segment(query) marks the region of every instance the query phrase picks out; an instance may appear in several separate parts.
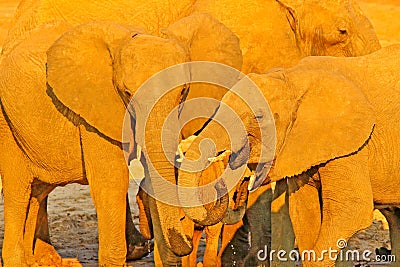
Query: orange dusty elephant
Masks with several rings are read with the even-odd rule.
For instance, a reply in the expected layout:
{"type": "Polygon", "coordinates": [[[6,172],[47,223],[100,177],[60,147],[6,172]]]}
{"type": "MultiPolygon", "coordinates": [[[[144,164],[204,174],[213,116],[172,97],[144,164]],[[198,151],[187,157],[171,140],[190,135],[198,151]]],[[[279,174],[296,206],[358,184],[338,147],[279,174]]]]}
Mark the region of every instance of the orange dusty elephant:
{"type": "MultiPolygon", "coordinates": [[[[270,109],[261,108],[252,112],[234,92],[228,92],[221,101],[236,111],[242,118],[249,136],[242,138],[232,152],[229,166],[233,169],[246,165],[256,172],[255,184],[265,179],[265,183],[282,181],[286,186],[288,209],[300,254],[311,250],[315,252],[316,257],[303,257],[303,266],[333,266],[342,244],[348,240],[354,233],[369,226],[372,222],[374,208],[381,209],[389,222],[392,252],[397,258],[400,253],[399,222],[399,211],[400,195],[398,189],[400,184],[399,167],[400,149],[397,141],[400,136],[400,123],[398,110],[400,106],[399,85],[400,45],[393,45],[366,56],[350,58],[320,57],[307,57],[291,68],[278,70],[263,74],[250,74],[249,77],[255,82],[269,104],[270,109]],[[276,154],[268,158],[259,153],[263,148],[267,149],[271,145],[263,140],[259,129],[266,129],[275,123],[276,129],[276,154]],[[246,151],[250,153],[248,162],[244,156],[246,151]],[[272,167],[269,173],[267,165],[272,167]]],[[[199,156],[199,145],[202,140],[212,138],[218,148],[228,147],[227,138],[215,138],[214,132],[220,133],[220,125],[214,121],[209,123],[194,141],[185,156],[189,161],[199,156]]],[[[179,174],[179,179],[184,182],[198,183],[201,176],[195,173],[186,172],[179,174]]],[[[217,122],[228,115],[223,111],[217,111],[214,118],[217,122]]],[[[249,87],[240,87],[240,81],[237,88],[250,89],[249,87]]],[[[207,154],[202,157],[213,157],[213,154],[207,154]]]]}

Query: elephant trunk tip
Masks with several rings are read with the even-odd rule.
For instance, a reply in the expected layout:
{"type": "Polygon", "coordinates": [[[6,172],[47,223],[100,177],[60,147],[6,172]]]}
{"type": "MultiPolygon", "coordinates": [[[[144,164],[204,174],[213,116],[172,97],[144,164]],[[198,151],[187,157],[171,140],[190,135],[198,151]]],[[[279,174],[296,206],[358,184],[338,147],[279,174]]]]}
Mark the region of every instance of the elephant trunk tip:
{"type": "Polygon", "coordinates": [[[176,256],[182,257],[188,255],[192,252],[193,248],[192,238],[186,235],[186,240],[182,237],[176,229],[168,229],[167,233],[169,242],[170,242],[171,249],[176,256]]]}
{"type": "MultiPolygon", "coordinates": [[[[201,217],[201,219],[190,216],[187,214],[189,218],[193,220],[196,223],[203,226],[209,226],[214,225],[220,222],[225,216],[228,209],[229,202],[229,198],[227,186],[223,180],[224,179],[218,179],[214,185],[214,189],[216,190],[217,198],[212,208],[207,208],[203,207],[202,211],[204,212],[205,216],[201,217]]],[[[186,210],[190,210],[190,208],[186,210]]]]}

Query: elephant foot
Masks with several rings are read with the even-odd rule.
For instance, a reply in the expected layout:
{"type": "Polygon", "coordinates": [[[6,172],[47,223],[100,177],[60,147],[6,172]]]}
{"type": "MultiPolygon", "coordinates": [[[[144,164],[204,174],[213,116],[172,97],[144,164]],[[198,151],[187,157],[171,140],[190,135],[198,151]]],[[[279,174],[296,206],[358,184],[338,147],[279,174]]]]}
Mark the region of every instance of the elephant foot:
{"type": "Polygon", "coordinates": [[[62,267],[63,265],[61,256],[56,251],[53,246],[45,242],[40,239],[37,239],[35,244],[34,255],[35,262],[39,264],[41,266],[49,266],[62,267]]]}
{"type": "Polygon", "coordinates": [[[128,244],[128,250],[126,259],[129,260],[137,260],[142,258],[146,256],[151,252],[152,252],[154,248],[154,244],[153,241],[149,240],[138,244],[128,244]]]}
{"type": "Polygon", "coordinates": [[[26,267],[30,267],[26,262],[23,256],[15,256],[13,257],[7,258],[3,258],[3,265],[1,265],[1,260],[0,262],[0,266],[17,266],[26,267]]]}

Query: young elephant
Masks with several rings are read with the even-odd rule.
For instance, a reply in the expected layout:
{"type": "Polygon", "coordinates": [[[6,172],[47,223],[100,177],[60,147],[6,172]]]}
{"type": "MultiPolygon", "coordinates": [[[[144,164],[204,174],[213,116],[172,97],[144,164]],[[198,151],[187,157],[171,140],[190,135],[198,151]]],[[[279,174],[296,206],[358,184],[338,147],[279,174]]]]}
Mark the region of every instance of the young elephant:
{"type": "MultiPolygon", "coordinates": [[[[222,101],[236,111],[246,126],[250,146],[248,150],[247,137],[240,140],[241,144],[233,151],[229,165],[233,169],[246,164],[253,169],[260,163],[256,170],[256,184],[267,176],[265,183],[280,181],[287,178],[289,211],[300,253],[306,250],[314,250],[317,256],[323,256],[317,261],[305,257],[303,266],[334,266],[335,260],[323,252],[340,248],[338,241],[347,240],[356,232],[371,225],[373,208],[383,209],[389,223],[393,254],[400,257],[399,221],[400,194],[398,188],[400,184],[400,149],[398,142],[400,135],[400,77],[398,73],[400,66],[400,45],[395,45],[366,56],[353,58],[311,57],[304,59],[295,67],[264,74],[249,74],[250,78],[255,82],[269,103],[276,125],[276,153],[274,158],[260,158],[260,151],[263,146],[267,149],[270,143],[261,143],[260,129],[271,126],[271,114],[266,107],[261,107],[253,113],[234,92],[227,92],[222,101]],[[245,151],[250,152],[249,160],[245,161],[245,151]],[[267,174],[267,166],[272,163],[271,171],[267,174]]],[[[221,134],[220,125],[212,120],[194,142],[185,155],[190,160],[198,158],[200,140],[216,137],[213,133],[218,132],[218,138],[213,140],[218,148],[231,146],[221,134]]],[[[189,181],[201,177],[197,173],[179,172],[179,180],[189,181]]],[[[227,115],[219,110],[212,119],[219,121],[227,115]]]]}

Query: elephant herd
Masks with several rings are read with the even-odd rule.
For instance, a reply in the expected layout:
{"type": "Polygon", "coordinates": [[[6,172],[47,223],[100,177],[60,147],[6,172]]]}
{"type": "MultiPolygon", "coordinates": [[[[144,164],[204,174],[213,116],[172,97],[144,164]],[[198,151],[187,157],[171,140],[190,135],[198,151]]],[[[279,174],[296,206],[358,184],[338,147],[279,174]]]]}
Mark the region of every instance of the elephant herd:
{"type": "MultiPolygon", "coordinates": [[[[71,183],[89,184],[98,219],[99,266],[124,266],[126,259],[137,259],[147,254],[151,247],[144,239],[154,239],[154,257],[156,266],[195,266],[197,248],[202,230],[206,232],[206,246],[203,266],[290,266],[294,262],[279,262],[273,257],[259,258],[263,247],[293,250],[296,243],[300,253],[312,250],[318,255],[338,247],[338,240],[347,240],[355,233],[371,225],[373,209],[380,209],[388,220],[393,254],[400,257],[400,192],[400,147],[397,141],[400,136],[400,45],[381,48],[372,26],[354,0],[257,0],[253,1],[209,0],[138,0],[105,1],[21,0],[4,45],[0,60],[0,172],[4,198],[4,219],[5,229],[1,261],[7,267],[36,265],[33,254],[36,237],[50,242],[47,221],[47,196],[54,188],[71,183]],[[140,214],[140,234],[133,224],[128,201],[129,163],[134,158],[143,164],[145,177],[137,197],[140,214]],[[222,81],[226,86],[204,82],[199,76],[222,81]],[[239,179],[218,179],[225,174],[239,174],[239,179]],[[226,68],[233,76],[225,77],[215,66],[226,68]],[[212,100],[207,105],[193,104],[199,98],[212,100]],[[200,168],[197,172],[185,168],[195,162],[200,168]],[[172,88],[165,95],[162,88],[168,85],[172,88]],[[181,141],[190,140],[184,148],[181,141]]],[[[317,260],[303,259],[303,266],[330,266],[346,264],[330,257],[322,257],[317,260]]]]}

